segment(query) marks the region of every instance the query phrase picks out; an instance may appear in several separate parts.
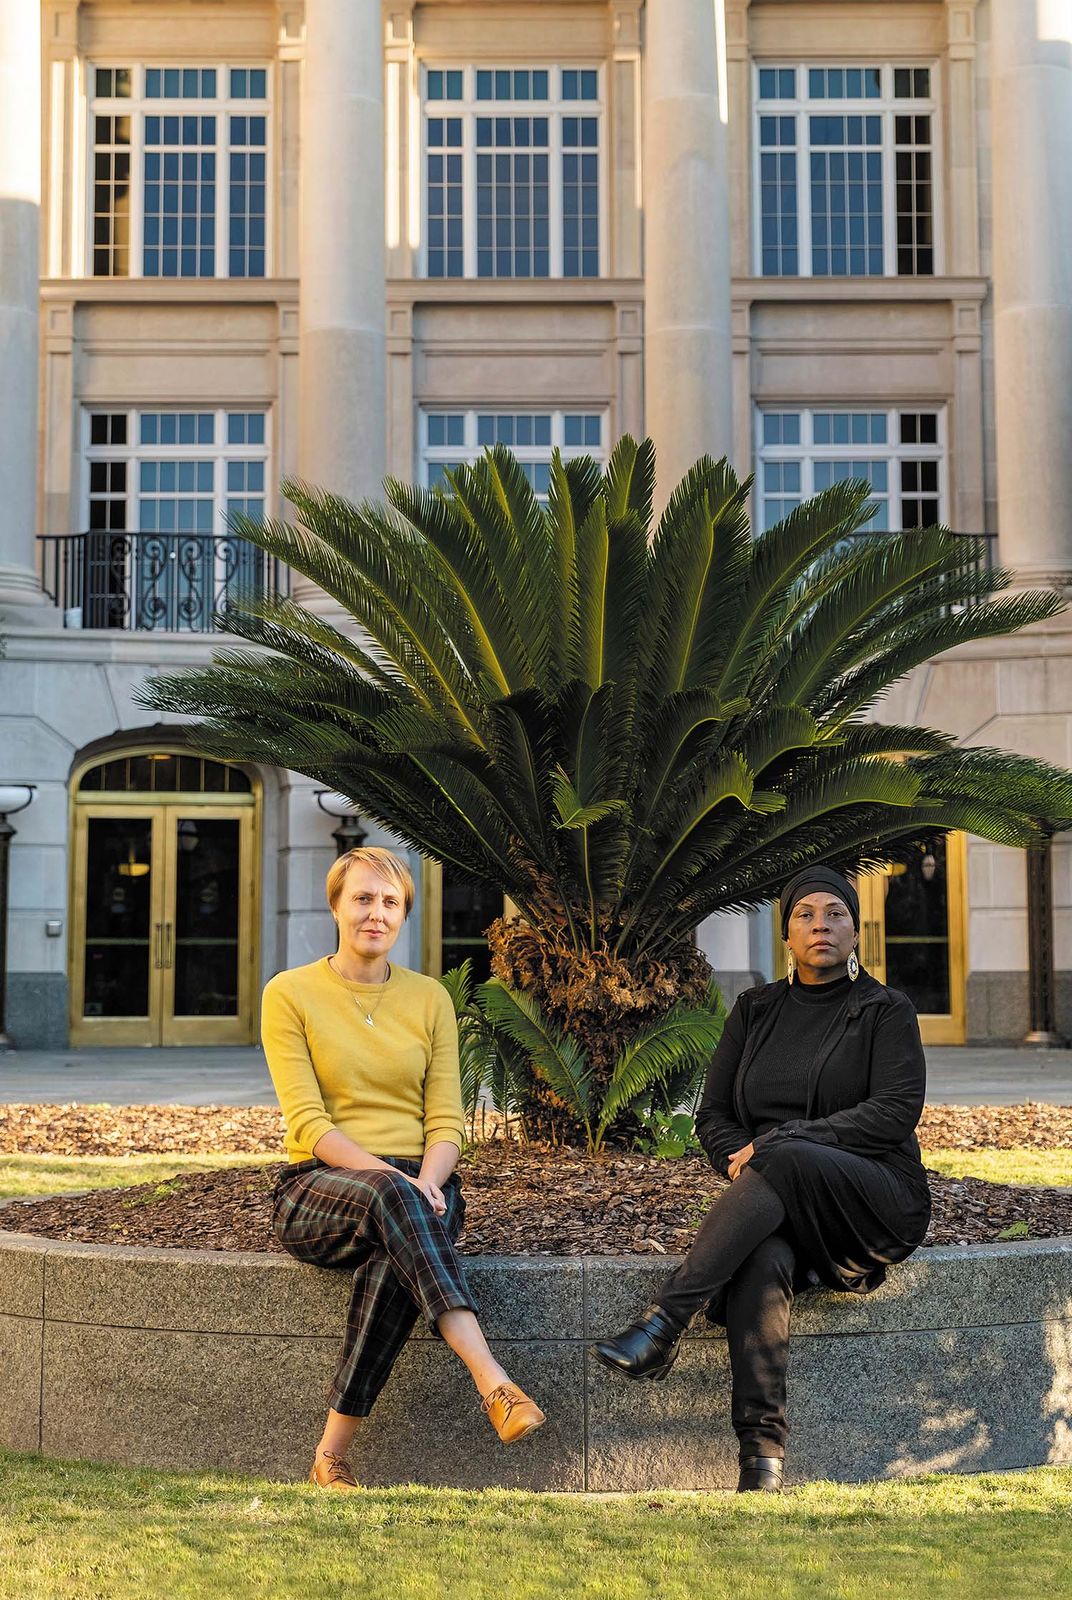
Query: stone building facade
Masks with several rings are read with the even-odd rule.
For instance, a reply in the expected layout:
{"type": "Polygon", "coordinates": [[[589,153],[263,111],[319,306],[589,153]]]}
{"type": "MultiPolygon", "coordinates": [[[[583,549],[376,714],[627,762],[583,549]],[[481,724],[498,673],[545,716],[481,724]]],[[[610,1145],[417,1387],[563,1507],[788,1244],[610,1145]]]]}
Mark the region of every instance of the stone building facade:
{"type": "MultiPolygon", "coordinates": [[[[209,612],[253,558],[224,537],[227,511],[280,512],[279,480],[294,475],[357,498],[376,494],[385,472],[427,480],[498,438],[514,445],[539,489],[553,446],[604,455],[623,431],[655,437],[663,493],[704,450],[755,474],[758,528],[840,475],[870,477],[882,528],[941,521],[989,542],[1026,583],[1068,586],[1072,567],[1072,25],[1069,0],[376,0],[0,0],[0,672],[0,782],[36,785],[12,848],[8,1024],[17,1044],[230,1042],[252,1038],[261,981],[327,948],[322,886],[337,826],[299,775],[192,763],[180,728],[155,722],[132,698],[153,669],[209,659],[209,612]]],[[[1016,1040],[1028,1027],[1024,857],[976,840],[920,841],[920,862],[869,887],[865,955],[916,995],[932,1040],[1016,1040]]],[[[960,648],[896,688],[882,715],[947,728],[962,739],[1068,762],[1072,715],[1072,635],[1064,617],[1010,641],[960,648]]],[[[494,905],[418,862],[422,891],[401,959],[433,971],[472,948],[494,905]]],[[[731,992],[779,963],[770,915],[710,922],[700,936],[731,992]]],[[[1059,1022],[1072,1031],[1072,850],[1054,849],[1059,1022]]]]}

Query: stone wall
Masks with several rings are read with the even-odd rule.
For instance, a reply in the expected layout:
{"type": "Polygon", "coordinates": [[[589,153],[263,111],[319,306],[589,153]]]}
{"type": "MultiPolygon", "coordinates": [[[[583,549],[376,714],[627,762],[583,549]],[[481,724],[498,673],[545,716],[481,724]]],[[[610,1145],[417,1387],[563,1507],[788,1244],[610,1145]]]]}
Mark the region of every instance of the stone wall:
{"type": "MultiPolygon", "coordinates": [[[[307,1470],[339,1345],[349,1288],[349,1275],[300,1266],[285,1256],[82,1246],[3,1232],[0,1236],[0,1447],[64,1458],[299,1477],[307,1470]]],[[[978,1471],[1072,1462],[1072,1239],[920,1251],[869,1298],[812,1294],[798,1302],[790,1360],[790,1481],[899,1478],[936,1470],[978,1471]]],[[[596,1491],[732,1487],[736,1479],[725,1340],[718,1332],[695,1326],[666,1384],[632,1384],[604,1370],[588,1352],[589,1341],[616,1330],[649,1300],[672,1262],[664,1258],[475,1258],[466,1267],[489,1337],[512,1373],[545,1407],[548,1424],[530,1440],[505,1452],[483,1417],[468,1376],[442,1343],[418,1328],[352,1454],[361,1481],[596,1491]]]]}

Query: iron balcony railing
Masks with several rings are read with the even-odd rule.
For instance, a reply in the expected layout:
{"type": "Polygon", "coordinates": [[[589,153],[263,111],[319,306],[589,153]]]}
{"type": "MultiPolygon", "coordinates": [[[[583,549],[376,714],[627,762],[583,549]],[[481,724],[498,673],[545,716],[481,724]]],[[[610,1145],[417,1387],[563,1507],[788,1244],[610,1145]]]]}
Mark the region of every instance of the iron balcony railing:
{"type": "MultiPolygon", "coordinates": [[[[231,535],[135,533],[96,530],[78,534],[40,536],[42,588],[63,614],[66,627],[100,630],[210,633],[218,630],[217,615],[240,601],[243,594],[282,596],[289,594],[289,569],[244,539],[231,535]]],[[[994,565],[996,535],[963,536],[972,566],[986,571],[994,565]]],[[[887,537],[864,530],[851,538],[887,537]]]]}
{"type": "Polygon", "coordinates": [[[204,633],[218,631],[217,616],[249,594],[276,596],[289,594],[289,569],[245,540],[234,535],[141,533],[96,530],[77,534],[39,537],[42,588],[64,615],[65,627],[104,630],[204,633]]]}

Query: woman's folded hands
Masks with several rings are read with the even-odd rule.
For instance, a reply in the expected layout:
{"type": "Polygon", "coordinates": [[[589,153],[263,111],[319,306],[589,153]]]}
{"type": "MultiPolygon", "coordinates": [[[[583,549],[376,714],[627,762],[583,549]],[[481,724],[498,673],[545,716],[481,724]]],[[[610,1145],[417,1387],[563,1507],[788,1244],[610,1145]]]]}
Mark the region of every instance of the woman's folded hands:
{"type": "Polygon", "coordinates": [[[754,1144],[750,1142],[745,1146],[731,1154],[728,1159],[727,1174],[731,1181],[736,1179],[752,1157],[754,1153],[754,1144]]]}
{"type": "Polygon", "coordinates": [[[444,1216],[447,1206],[446,1199],[442,1189],[433,1181],[425,1176],[411,1177],[404,1174],[429,1203],[436,1215],[444,1216]]]}

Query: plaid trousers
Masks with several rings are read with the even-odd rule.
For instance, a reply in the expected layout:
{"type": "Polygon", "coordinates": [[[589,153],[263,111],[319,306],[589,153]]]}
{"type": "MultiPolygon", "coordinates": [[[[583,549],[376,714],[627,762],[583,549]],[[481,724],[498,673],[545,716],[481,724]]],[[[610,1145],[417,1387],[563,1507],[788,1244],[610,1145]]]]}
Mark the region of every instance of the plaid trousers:
{"type": "Polygon", "coordinates": [[[454,1244],[464,1221],[465,1205],[458,1176],[453,1173],[443,1188],[448,1210],[442,1218],[435,1215],[425,1197],[399,1173],[420,1174],[418,1159],[383,1157],[396,1171],[342,1169],[311,1159],[286,1167],[276,1183],[273,1212],[273,1232],[287,1251],[301,1261],[322,1267],[353,1269],[353,1283],[342,1356],[329,1393],[329,1406],[342,1414],[365,1417],[369,1413],[421,1311],[434,1332],[438,1317],[450,1308],[476,1310],[454,1244]]]}

